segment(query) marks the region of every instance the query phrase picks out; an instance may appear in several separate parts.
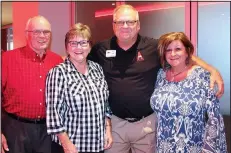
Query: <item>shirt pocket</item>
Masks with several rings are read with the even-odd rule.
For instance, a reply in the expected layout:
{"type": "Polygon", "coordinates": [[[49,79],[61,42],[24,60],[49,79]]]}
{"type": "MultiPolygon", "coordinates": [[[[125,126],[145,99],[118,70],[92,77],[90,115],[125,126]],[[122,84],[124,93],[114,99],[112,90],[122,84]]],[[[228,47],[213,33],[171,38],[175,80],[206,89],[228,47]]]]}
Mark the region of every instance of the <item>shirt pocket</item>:
{"type": "Polygon", "coordinates": [[[96,85],[97,89],[102,91],[103,90],[108,90],[108,88],[107,83],[103,77],[97,77],[93,79],[94,84],[96,85]]]}
{"type": "Polygon", "coordinates": [[[100,78],[95,78],[93,81],[96,87],[98,92],[103,94],[103,95],[107,100],[107,98],[109,94],[108,86],[107,83],[103,77],[98,77],[100,78]]]}
{"type": "Polygon", "coordinates": [[[66,84],[68,84],[67,89],[70,96],[74,96],[83,95],[83,94],[85,90],[84,84],[80,81],[70,81],[66,84]]]}
{"type": "Polygon", "coordinates": [[[66,100],[70,108],[70,112],[71,111],[75,113],[80,112],[82,110],[85,100],[85,87],[83,82],[79,81],[72,81],[74,80],[70,81],[67,84],[68,99],[66,100]]]}

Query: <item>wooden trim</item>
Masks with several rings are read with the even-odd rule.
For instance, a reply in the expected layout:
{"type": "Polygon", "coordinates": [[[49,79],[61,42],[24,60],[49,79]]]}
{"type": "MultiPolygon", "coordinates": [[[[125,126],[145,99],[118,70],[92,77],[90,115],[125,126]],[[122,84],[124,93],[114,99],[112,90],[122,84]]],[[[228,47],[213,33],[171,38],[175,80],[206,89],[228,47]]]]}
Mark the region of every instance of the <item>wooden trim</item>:
{"type": "Polygon", "coordinates": [[[13,27],[13,24],[9,24],[2,26],[1,29],[5,29],[13,27]]]}
{"type": "Polygon", "coordinates": [[[194,46],[194,55],[197,55],[197,47],[198,43],[197,45],[198,30],[198,2],[191,2],[191,41],[194,46]]]}
{"type": "Polygon", "coordinates": [[[75,19],[76,21],[75,16],[76,16],[75,12],[76,6],[76,2],[75,1],[71,1],[70,4],[70,26],[68,27],[70,27],[75,24],[75,19]]]}

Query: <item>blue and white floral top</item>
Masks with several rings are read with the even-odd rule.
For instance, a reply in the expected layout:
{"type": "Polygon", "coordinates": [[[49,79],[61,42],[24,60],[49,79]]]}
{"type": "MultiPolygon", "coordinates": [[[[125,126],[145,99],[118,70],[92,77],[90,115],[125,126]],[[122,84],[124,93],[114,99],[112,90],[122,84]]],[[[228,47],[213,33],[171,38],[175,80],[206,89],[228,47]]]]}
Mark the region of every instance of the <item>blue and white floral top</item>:
{"type": "Polygon", "coordinates": [[[225,135],[223,118],[220,112],[219,102],[213,91],[209,89],[210,81],[210,76],[209,72],[198,66],[193,69],[191,74],[186,78],[179,82],[171,82],[166,79],[166,74],[161,68],[158,74],[155,89],[152,95],[150,100],[152,109],[156,112],[158,118],[157,135],[157,153],[202,153],[202,151],[208,153],[227,153],[226,139],[225,135]]]}

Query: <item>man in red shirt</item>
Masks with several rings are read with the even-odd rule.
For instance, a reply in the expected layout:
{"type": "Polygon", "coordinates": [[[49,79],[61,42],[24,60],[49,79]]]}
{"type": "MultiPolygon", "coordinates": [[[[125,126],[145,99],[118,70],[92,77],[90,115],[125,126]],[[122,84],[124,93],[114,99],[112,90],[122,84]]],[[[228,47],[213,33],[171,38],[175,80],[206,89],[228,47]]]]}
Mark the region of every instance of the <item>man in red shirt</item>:
{"type": "Polygon", "coordinates": [[[48,71],[56,65],[63,61],[61,57],[47,49],[49,45],[51,36],[51,25],[43,16],[36,16],[28,20],[25,31],[27,43],[26,46],[2,53],[2,81],[1,79],[2,99],[2,153],[6,151],[12,153],[50,153],[51,139],[47,132],[46,126],[45,101],[45,79],[48,71]]]}

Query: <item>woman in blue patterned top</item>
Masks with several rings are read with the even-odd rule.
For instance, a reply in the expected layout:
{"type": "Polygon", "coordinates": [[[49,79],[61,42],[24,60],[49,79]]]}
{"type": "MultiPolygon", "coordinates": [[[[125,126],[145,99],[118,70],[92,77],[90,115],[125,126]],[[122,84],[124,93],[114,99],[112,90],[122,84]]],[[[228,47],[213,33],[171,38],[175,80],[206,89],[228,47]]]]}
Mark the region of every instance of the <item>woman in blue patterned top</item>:
{"type": "Polygon", "coordinates": [[[158,51],[163,69],[159,70],[154,92],[153,92],[151,99],[151,106],[156,113],[158,118],[157,137],[157,153],[200,153],[204,152],[209,153],[226,153],[227,151],[226,141],[223,118],[220,112],[219,100],[215,95],[213,90],[211,90],[209,86],[210,82],[210,73],[201,67],[194,65],[191,61],[191,56],[194,52],[194,48],[192,44],[185,34],[181,32],[171,32],[160,37],[158,47],[158,51]]]}

